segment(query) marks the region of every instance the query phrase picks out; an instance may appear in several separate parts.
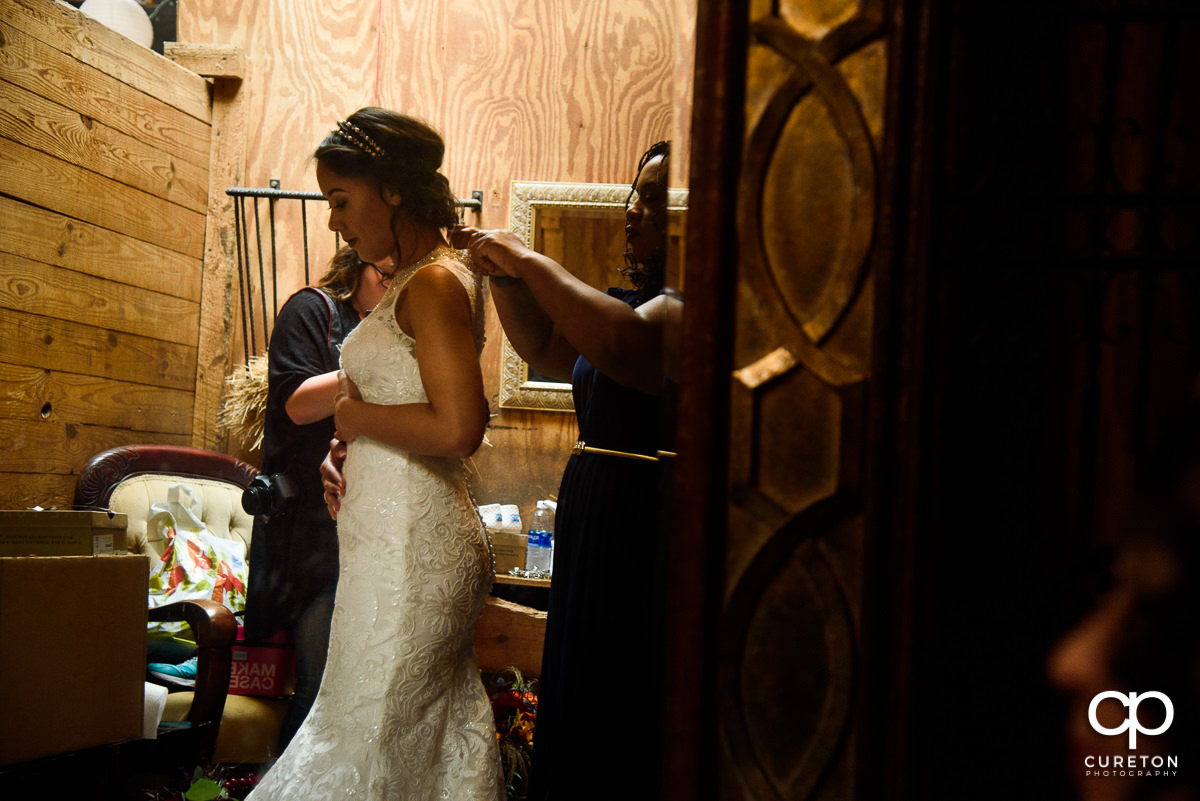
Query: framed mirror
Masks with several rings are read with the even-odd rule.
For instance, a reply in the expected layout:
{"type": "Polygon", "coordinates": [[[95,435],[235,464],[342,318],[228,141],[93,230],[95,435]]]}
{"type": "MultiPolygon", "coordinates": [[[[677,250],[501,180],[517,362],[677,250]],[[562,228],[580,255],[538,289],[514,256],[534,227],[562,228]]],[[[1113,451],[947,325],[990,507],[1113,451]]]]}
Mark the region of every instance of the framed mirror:
{"type": "MultiPolygon", "coordinates": [[[[622,283],[618,268],[624,264],[625,234],[625,205],[630,193],[629,184],[598,184],[543,182],[512,182],[509,227],[529,247],[553,259],[586,283],[602,291],[622,283]]],[[[499,405],[504,408],[573,412],[571,384],[552,380],[533,371],[520,357],[505,336],[502,340],[502,357],[499,405]]],[[[682,290],[685,219],[688,189],[670,189],[668,201],[668,261],[665,285],[682,290]]]]}

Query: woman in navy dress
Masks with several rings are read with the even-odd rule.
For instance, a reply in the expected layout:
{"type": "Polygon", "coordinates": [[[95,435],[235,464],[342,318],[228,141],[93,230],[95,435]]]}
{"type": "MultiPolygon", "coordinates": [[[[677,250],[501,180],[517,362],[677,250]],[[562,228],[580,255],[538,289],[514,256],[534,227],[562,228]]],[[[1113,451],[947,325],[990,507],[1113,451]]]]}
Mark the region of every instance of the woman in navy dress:
{"type": "Polygon", "coordinates": [[[643,154],[626,209],[626,267],[620,271],[634,288],[593,289],[548,257],[530,250],[510,231],[460,228],[454,240],[469,247],[476,267],[490,276],[492,294],[504,331],[520,356],[535,370],[554,379],[571,382],[581,444],[565,468],[559,495],[555,537],[555,558],[542,667],[530,797],[538,799],[660,798],[662,747],[661,718],[666,531],[663,526],[662,462],[640,459],[664,449],[663,398],[671,380],[663,349],[679,319],[679,301],[662,292],[666,258],[668,143],[662,141],[643,154]]]}

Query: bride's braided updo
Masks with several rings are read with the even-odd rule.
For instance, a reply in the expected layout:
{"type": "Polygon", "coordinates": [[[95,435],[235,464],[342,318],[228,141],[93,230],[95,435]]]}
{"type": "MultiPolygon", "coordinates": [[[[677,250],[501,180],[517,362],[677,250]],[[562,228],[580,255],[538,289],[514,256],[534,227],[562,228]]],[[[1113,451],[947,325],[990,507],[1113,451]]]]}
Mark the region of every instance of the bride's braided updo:
{"type": "Polygon", "coordinates": [[[452,228],[458,221],[454,195],[445,176],[439,172],[444,157],[445,145],[440,135],[428,124],[414,117],[374,107],[365,107],[353,113],[326,136],[314,153],[315,159],[336,174],[373,181],[378,185],[381,197],[386,189],[398,193],[403,200],[400,210],[411,222],[435,228],[452,228]]]}

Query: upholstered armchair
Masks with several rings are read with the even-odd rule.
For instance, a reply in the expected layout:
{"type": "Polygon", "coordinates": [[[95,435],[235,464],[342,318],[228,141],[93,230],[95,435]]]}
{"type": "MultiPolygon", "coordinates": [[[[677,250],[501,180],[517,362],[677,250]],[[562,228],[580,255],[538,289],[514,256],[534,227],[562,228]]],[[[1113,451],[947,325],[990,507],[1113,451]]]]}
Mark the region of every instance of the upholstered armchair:
{"type": "MultiPolygon", "coordinates": [[[[253,519],[241,509],[242,490],[259,473],[254,467],[227,455],[188,447],[157,445],[135,445],[111,449],[93,457],[81,472],[76,488],[75,505],[110,509],[128,515],[127,550],[146,555],[149,561],[161,557],[165,544],[154,532],[146,533],[151,504],[166,501],[169,487],[180,482],[190,486],[200,498],[201,520],[209,531],[220,537],[243,541],[248,555],[253,519]]],[[[194,729],[205,731],[213,738],[211,762],[264,763],[276,757],[278,733],[288,700],[228,694],[231,669],[231,648],[236,636],[236,621],[232,613],[218,603],[184,601],[149,610],[150,620],[185,620],[190,626],[199,646],[195,691],[169,693],[163,722],[189,722],[194,729]]]]}

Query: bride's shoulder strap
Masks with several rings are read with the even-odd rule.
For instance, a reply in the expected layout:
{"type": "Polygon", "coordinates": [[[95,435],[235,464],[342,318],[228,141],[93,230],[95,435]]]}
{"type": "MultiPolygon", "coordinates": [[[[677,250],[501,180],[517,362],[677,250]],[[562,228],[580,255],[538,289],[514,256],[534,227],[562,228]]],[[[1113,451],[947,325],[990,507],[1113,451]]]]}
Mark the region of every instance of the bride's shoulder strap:
{"type": "Polygon", "coordinates": [[[481,310],[482,292],[482,278],[470,268],[470,258],[467,251],[446,249],[434,263],[448,270],[459,280],[467,294],[473,317],[477,316],[481,310]]]}
{"type": "Polygon", "coordinates": [[[438,262],[458,278],[465,290],[469,301],[472,324],[472,329],[477,351],[482,351],[484,337],[483,285],[481,276],[471,269],[469,253],[464,250],[446,250],[446,256],[438,262]]]}

